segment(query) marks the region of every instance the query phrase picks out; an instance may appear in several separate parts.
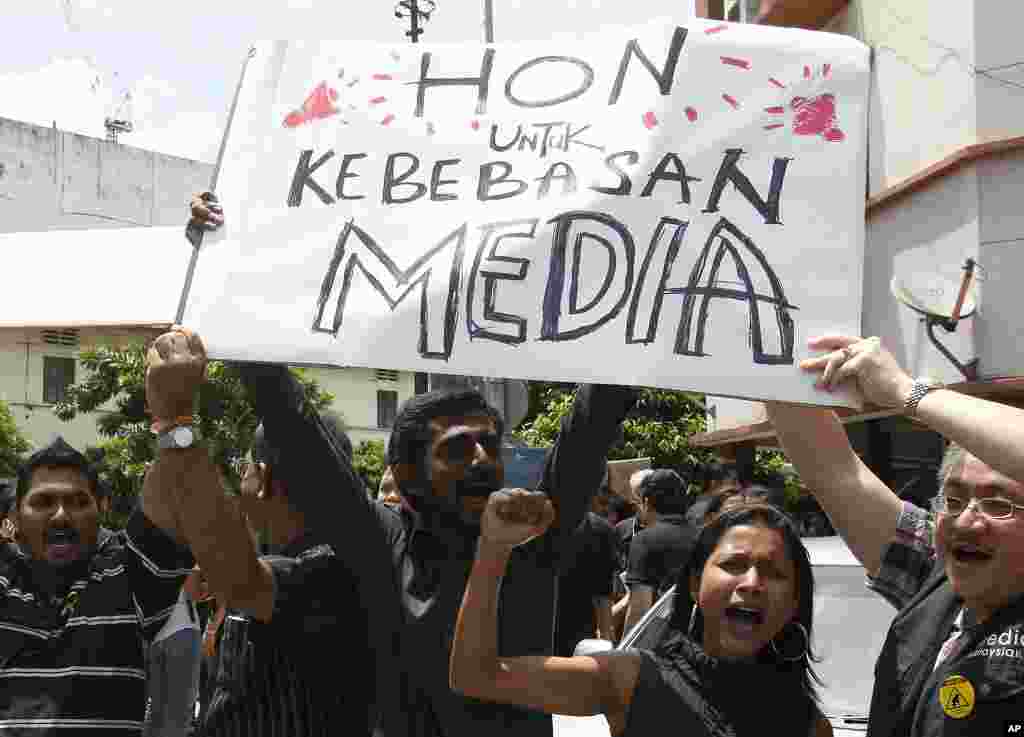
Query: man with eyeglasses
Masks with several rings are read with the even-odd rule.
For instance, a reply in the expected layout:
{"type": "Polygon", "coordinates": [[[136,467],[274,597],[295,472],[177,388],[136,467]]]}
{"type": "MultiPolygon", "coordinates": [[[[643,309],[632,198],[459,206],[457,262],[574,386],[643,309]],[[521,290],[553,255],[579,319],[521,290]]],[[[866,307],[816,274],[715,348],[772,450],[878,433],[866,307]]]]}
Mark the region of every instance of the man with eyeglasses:
{"type": "Polygon", "coordinates": [[[929,381],[911,378],[877,339],[829,336],[811,341],[809,348],[826,352],[801,364],[806,371],[821,372],[818,387],[828,391],[848,381],[873,406],[896,408],[945,436],[951,442],[939,472],[941,488],[934,505],[935,516],[900,499],[857,457],[835,412],[775,403],[767,407],[787,456],[869,574],[869,586],[899,608],[878,660],[868,731],[873,737],[1011,734],[1009,727],[1024,717],[1024,410],[954,392],[929,381]]]}

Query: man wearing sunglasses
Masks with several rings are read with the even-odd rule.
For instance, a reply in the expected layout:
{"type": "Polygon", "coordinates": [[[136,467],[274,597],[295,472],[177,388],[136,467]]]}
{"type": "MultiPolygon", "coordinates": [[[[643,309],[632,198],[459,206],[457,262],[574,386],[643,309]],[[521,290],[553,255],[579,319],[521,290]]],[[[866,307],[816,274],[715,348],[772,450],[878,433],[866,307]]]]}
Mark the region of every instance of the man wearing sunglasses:
{"type": "MultiPolygon", "coordinates": [[[[467,698],[448,688],[449,655],[458,611],[475,553],[483,510],[490,494],[504,487],[504,464],[500,448],[505,426],[499,412],[477,391],[435,391],[415,396],[402,406],[389,439],[387,459],[403,502],[398,507],[370,502],[361,488],[356,493],[350,459],[326,438],[322,424],[292,399],[297,391],[285,367],[249,365],[241,369],[249,398],[275,446],[287,459],[288,497],[307,523],[329,539],[338,559],[354,572],[358,587],[352,604],[369,613],[366,637],[354,632],[349,641],[368,642],[377,655],[375,688],[378,735],[394,737],[551,737],[552,721],[546,714],[467,698]]],[[[502,584],[500,635],[503,651],[517,655],[554,654],[559,574],[571,565],[571,540],[605,474],[608,450],[619,439],[621,423],[638,396],[633,387],[585,385],[578,388],[572,407],[562,421],[560,436],[546,458],[540,489],[550,496],[558,517],[547,533],[517,548],[502,584]]],[[[212,230],[224,223],[224,213],[209,192],[192,198],[190,228],[212,230]]],[[[274,589],[264,584],[256,587],[265,609],[273,610],[274,589]]],[[[346,663],[344,679],[374,680],[346,663]]],[[[325,641],[325,655],[342,650],[325,641]]]]}
{"type": "Polygon", "coordinates": [[[934,516],[898,498],[855,454],[835,413],[812,408],[769,404],[769,413],[784,448],[805,484],[813,491],[833,523],[868,572],[871,586],[899,609],[878,660],[868,730],[872,737],[1010,734],[1024,722],[1024,410],[964,395],[907,375],[878,340],[831,336],[811,341],[809,348],[826,352],[801,364],[806,371],[821,372],[819,387],[827,390],[848,381],[873,405],[896,408],[942,434],[951,442],[940,469],[940,491],[934,503],[934,516]]]}

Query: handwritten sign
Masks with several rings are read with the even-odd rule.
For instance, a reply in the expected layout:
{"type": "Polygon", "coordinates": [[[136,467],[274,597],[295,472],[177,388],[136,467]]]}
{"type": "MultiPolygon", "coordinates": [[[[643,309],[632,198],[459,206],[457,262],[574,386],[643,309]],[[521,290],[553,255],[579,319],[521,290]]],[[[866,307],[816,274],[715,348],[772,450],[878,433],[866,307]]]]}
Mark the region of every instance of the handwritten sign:
{"type": "Polygon", "coordinates": [[[203,247],[186,317],[220,357],[560,380],[584,380],[696,389],[716,394],[818,401],[796,365],[808,337],[829,330],[859,330],[863,242],[867,49],[850,38],[795,30],[690,21],[602,32],[568,43],[418,45],[275,42],[258,45],[246,74],[220,182],[229,224],[203,247]]]}

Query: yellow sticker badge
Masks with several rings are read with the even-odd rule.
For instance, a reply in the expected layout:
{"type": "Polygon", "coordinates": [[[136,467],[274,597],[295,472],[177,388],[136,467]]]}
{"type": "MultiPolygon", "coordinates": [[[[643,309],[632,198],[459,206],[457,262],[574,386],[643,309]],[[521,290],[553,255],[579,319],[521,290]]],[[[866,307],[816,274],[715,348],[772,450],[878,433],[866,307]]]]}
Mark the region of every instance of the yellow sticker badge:
{"type": "Polygon", "coordinates": [[[975,701],[975,692],[971,683],[965,678],[959,675],[951,675],[944,680],[939,690],[939,700],[945,715],[955,719],[960,719],[968,716],[973,712],[975,701]]]}

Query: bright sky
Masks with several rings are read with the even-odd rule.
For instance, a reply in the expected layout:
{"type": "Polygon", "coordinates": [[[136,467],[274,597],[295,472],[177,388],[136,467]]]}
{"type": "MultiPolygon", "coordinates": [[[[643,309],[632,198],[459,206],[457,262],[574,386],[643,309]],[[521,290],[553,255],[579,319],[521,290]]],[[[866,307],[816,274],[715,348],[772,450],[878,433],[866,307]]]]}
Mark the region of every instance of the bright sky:
{"type": "MultiPolygon", "coordinates": [[[[346,38],[383,41],[402,40],[408,23],[394,17],[398,0],[35,0],[19,3],[3,2],[4,43],[0,45],[0,116],[100,137],[105,136],[104,117],[130,117],[136,129],[120,139],[125,144],[209,162],[214,161],[243,57],[252,40],[270,38],[346,38]]],[[[631,23],[670,13],[676,18],[686,18],[693,0],[492,0],[496,41],[551,37],[601,25],[631,23]]],[[[483,40],[484,0],[435,0],[436,9],[426,26],[422,41],[483,40]]]]}

